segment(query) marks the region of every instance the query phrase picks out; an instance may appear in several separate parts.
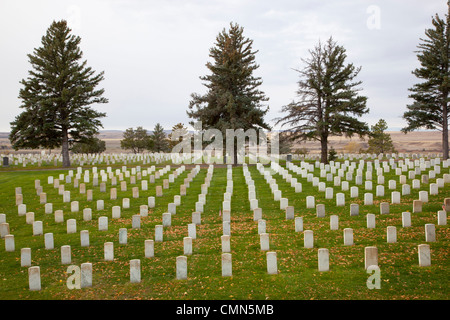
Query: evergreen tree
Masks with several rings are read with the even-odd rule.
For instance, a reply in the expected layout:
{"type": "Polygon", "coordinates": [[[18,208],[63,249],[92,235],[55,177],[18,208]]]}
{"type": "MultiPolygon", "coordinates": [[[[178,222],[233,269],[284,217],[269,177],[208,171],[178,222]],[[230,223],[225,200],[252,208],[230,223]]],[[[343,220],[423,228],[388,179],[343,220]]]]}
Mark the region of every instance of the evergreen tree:
{"type": "MultiPolygon", "coordinates": [[[[208,91],[203,95],[193,93],[187,113],[190,118],[201,121],[203,129],[217,129],[221,131],[225,140],[226,135],[226,129],[241,129],[245,130],[252,129],[270,129],[269,125],[262,119],[269,109],[261,104],[269,100],[259,88],[262,83],[261,77],[255,77],[253,73],[260,66],[255,63],[255,55],[258,51],[252,51],[253,41],[243,35],[244,29],[237,24],[230,23],[229,31],[224,29],[216,38],[215,46],[210,49],[210,57],[214,60],[205,64],[212,74],[200,77],[208,91]]],[[[237,164],[237,145],[234,143],[234,164],[237,164]]],[[[194,121],[190,122],[194,126],[194,121]]]]}
{"type": "Polygon", "coordinates": [[[157,123],[154,128],[151,137],[151,139],[153,143],[153,151],[156,152],[167,152],[169,148],[169,142],[164,131],[164,128],[158,123],[157,123]]]}
{"type": "Polygon", "coordinates": [[[150,149],[151,139],[147,132],[147,130],[140,126],[135,129],[131,128],[127,128],[123,135],[123,138],[120,143],[122,149],[131,150],[135,153],[139,153],[147,149],[150,149]]]}
{"type": "Polygon", "coordinates": [[[449,152],[448,130],[449,110],[449,89],[450,85],[449,68],[450,46],[450,4],[448,3],[448,10],[445,21],[437,15],[431,19],[433,27],[425,30],[426,39],[419,39],[423,42],[418,45],[419,50],[417,56],[421,66],[412,72],[415,76],[423,81],[408,89],[413,93],[408,96],[414,100],[413,104],[407,106],[408,111],[404,113],[403,117],[407,122],[407,126],[401,130],[406,133],[420,128],[433,129],[437,129],[442,131],[442,142],[443,158],[448,160],[449,152]]]}
{"type": "Polygon", "coordinates": [[[344,63],[347,57],[345,48],[336,44],[331,37],[324,46],[320,43],[310,53],[310,59],[301,59],[306,65],[303,70],[296,70],[300,75],[298,94],[300,100],[282,107],[282,112],[288,112],[286,116],[276,119],[278,124],[291,127],[287,130],[292,132],[291,138],[303,140],[318,140],[321,144],[321,162],[328,163],[328,136],[333,135],[343,135],[350,137],[355,133],[361,137],[369,131],[368,125],[358,119],[369,111],[366,105],[367,97],[358,95],[359,85],[363,82],[354,80],[362,68],[357,68],[352,64],[344,63]]]}
{"type": "Polygon", "coordinates": [[[390,135],[384,132],[388,127],[386,122],[384,119],[380,119],[375,125],[371,127],[371,132],[369,136],[369,140],[368,141],[369,147],[367,151],[369,153],[374,153],[378,154],[391,153],[396,152],[390,135]]]}
{"type": "Polygon", "coordinates": [[[172,127],[172,129],[171,133],[168,134],[168,148],[171,149],[178,144],[183,140],[183,137],[188,137],[189,133],[188,129],[185,127],[183,123],[178,123],[172,127]],[[172,137],[175,133],[176,132],[178,136],[178,138],[173,141],[172,138],[172,137]]]}
{"type": "Polygon", "coordinates": [[[106,149],[106,145],[105,141],[99,139],[99,138],[95,137],[91,138],[84,142],[78,142],[73,145],[71,150],[73,153],[92,154],[96,154],[104,152],[106,149]]]}
{"type": "Polygon", "coordinates": [[[329,162],[334,161],[338,158],[336,150],[332,147],[331,147],[328,152],[328,160],[329,162]]]}
{"type": "Polygon", "coordinates": [[[25,109],[11,124],[10,140],[14,149],[27,148],[35,149],[41,147],[49,149],[62,147],[63,164],[64,168],[70,166],[69,150],[69,141],[78,142],[83,142],[93,137],[102,125],[99,119],[107,114],[95,111],[89,106],[95,103],[108,103],[107,99],[103,97],[104,89],[95,89],[104,78],[102,72],[96,74],[92,68],[86,66],[86,61],[80,62],[82,52],[79,47],[81,38],[71,34],[66,22],[63,20],[58,22],[54,21],[48,29],[46,35],[42,37],[42,46],[34,50],[33,54],[27,54],[33,70],[29,71],[29,77],[20,81],[23,86],[20,90],[19,97],[22,101],[20,108],[25,109]]]}

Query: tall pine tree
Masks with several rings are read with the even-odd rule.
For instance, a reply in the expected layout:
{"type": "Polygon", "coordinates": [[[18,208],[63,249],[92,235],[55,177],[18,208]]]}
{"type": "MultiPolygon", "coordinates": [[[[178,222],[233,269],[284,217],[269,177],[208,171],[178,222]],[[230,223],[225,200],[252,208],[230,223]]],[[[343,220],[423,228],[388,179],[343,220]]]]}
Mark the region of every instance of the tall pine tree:
{"type": "Polygon", "coordinates": [[[417,57],[421,66],[412,72],[417,77],[423,81],[408,89],[413,93],[408,96],[414,100],[413,104],[407,106],[408,111],[404,113],[403,117],[407,122],[407,126],[401,130],[406,133],[420,128],[433,129],[437,129],[442,131],[442,144],[443,158],[448,160],[449,152],[448,130],[449,110],[449,93],[450,85],[449,68],[450,46],[450,5],[448,1],[448,10],[445,21],[437,15],[431,19],[433,27],[425,30],[426,39],[419,39],[423,42],[418,45],[417,57]]]}
{"type": "MultiPolygon", "coordinates": [[[[253,73],[260,66],[255,63],[255,55],[258,51],[252,51],[253,40],[243,36],[244,29],[237,24],[231,22],[229,30],[223,29],[216,38],[215,46],[210,49],[210,57],[214,60],[205,64],[212,74],[200,77],[209,91],[203,95],[193,93],[187,113],[189,117],[202,122],[202,129],[208,129],[212,128],[220,130],[225,139],[227,129],[241,129],[245,130],[252,129],[270,129],[269,125],[264,121],[264,115],[270,110],[261,103],[269,100],[259,88],[262,83],[261,77],[255,77],[253,73]]],[[[234,144],[234,164],[237,164],[236,144],[234,144]]],[[[189,123],[194,125],[193,121],[189,123]]]]}
{"type": "Polygon", "coordinates": [[[70,166],[69,150],[69,141],[78,142],[85,142],[94,137],[102,125],[99,119],[107,114],[95,111],[89,106],[95,103],[108,103],[107,99],[103,97],[104,89],[96,89],[97,85],[104,79],[103,72],[96,74],[91,68],[86,66],[86,61],[81,62],[82,52],[79,47],[81,38],[72,34],[65,20],[57,22],[54,21],[48,29],[46,35],[42,37],[42,46],[33,50],[33,54],[28,54],[29,61],[33,69],[29,71],[29,77],[20,81],[23,86],[19,93],[19,98],[23,100],[20,108],[25,109],[11,124],[12,130],[9,138],[14,149],[27,148],[35,149],[41,147],[50,149],[62,147],[63,164],[64,168],[70,166]]]}
{"type": "Polygon", "coordinates": [[[288,126],[291,133],[290,137],[294,140],[316,140],[321,142],[321,162],[328,163],[328,139],[330,135],[344,135],[349,137],[355,134],[362,136],[369,132],[368,125],[357,118],[369,112],[366,106],[367,97],[358,94],[361,81],[354,81],[361,69],[345,62],[347,57],[345,48],[339,45],[330,38],[323,46],[320,42],[310,53],[310,59],[302,59],[306,66],[301,70],[295,70],[300,73],[299,88],[297,92],[299,100],[282,107],[282,112],[287,112],[286,116],[277,119],[277,124],[288,126]]]}

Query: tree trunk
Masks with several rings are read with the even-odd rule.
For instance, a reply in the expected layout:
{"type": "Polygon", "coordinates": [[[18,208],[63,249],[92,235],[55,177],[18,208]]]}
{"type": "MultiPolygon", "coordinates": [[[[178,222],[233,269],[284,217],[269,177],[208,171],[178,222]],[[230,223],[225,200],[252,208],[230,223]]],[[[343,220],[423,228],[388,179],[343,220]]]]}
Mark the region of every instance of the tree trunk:
{"type": "Polygon", "coordinates": [[[442,104],[442,146],[443,160],[447,160],[449,155],[449,151],[448,132],[448,107],[447,103],[448,97],[448,92],[446,89],[443,93],[442,104]]]}
{"type": "Polygon", "coordinates": [[[327,137],[323,137],[322,135],[321,142],[321,162],[325,164],[328,164],[328,144],[327,137]]]}
{"type": "Polygon", "coordinates": [[[448,132],[448,127],[445,127],[443,131],[442,137],[443,141],[442,140],[443,146],[443,160],[447,160],[449,156],[449,149],[448,132]]]}
{"type": "Polygon", "coordinates": [[[445,107],[444,106],[443,119],[443,124],[442,139],[443,159],[443,160],[447,160],[449,156],[449,149],[448,124],[447,111],[445,107]]]}
{"type": "Polygon", "coordinates": [[[63,167],[70,167],[69,148],[68,134],[68,130],[67,129],[63,129],[62,150],[63,163],[63,167]]]}

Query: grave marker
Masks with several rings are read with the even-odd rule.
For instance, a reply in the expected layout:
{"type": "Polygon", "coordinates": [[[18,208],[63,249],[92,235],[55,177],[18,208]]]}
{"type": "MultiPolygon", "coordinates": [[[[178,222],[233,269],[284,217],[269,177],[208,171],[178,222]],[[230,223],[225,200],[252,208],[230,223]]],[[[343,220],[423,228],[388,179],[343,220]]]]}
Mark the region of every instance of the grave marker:
{"type": "Polygon", "coordinates": [[[53,233],[46,233],[44,236],[44,245],[46,250],[50,250],[54,249],[54,242],[53,233]]]}
{"type": "Polygon", "coordinates": [[[178,256],[176,259],[176,279],[180,280],[184,280],[187,279],[187,257],[185,256],[178,256]]]}
{"type": "Polygon", "coordinates": [[[295,232],[302,232],[303,230],[303,218],[301,217],[296,217],[295,220],[295,232]]]}
{"type": "Polygon", "coordinates": [[[104,260],[107,261],[113,261],[114,259],[114,246],[113,242],[105,242],[104,245],[104,260]]]}
{"type": "Polygon", "coordinates": [[[228,235],[222,235],[221,238],[222,249],[222,253],[227,253],[231,252],[230,236],[228,235]]]}
{"type": "Polygon", "coordinates": [[[419,266],[422,267],[426,267],[431,265],[431,258],[430,245],[426,244],[422,244],[418,245],[418,254],[419,266]]]}
{"type": "Polygon", "coordinates": [[[435,242],[436,240],[435,229],[435,225],[433,224],[425,224],[425,241],[428,242],[435,242]]]}
{"type": "Polygon", "coordinates": [[[222,276],[224,277],[228,277],[232,276],[232,257],[231,253],[222,253],[222,276]]]}
{"type": "Polygon", "coordinates": [[[396,243],[397,241],[397,234],[396,227],[394,226],[388,226],[387,229],[387,243],[396,243]]]}
{"type": "Polygon", "coordinates": [[[316,207],[316,217],[321,218],[321,217],[325,217],[325,204],[317,204],[316,207]]]}
{"type": "Polygon", "coordinates": [[[338,227],[339,223],[339,220],[338,215],[331,215],[330,218],[330,230],[338,230],[339,226],[338,227]]]}
{"type": "Polygon", "coordinates": [[[83,288],[91,287],[92,285],[92,263],[82,263],[81,266],[81,280],[80,287],[83,288]]]}
{"type": "Polygon", "coordinates": [[[344,244],[345,246],[349,246],[353,245],[353,229],[351,228],[344,228],[344,244]]]}
{"type": "Polygon", "coordinates": [[[141,274],[140,259],[132,259],[134,260],[130,260],[130,282],[133,283],[137,283],[141,282],[141,274]]]}
{"type": "Polygon", "coordinates": [[[162,242],[163,240],[163,225],[156,225],[155,228],[155,242],[162,242]]]}
{"type": "Polygon", "coordinates": [[[88,247],[90,245],[89,236],[89,231],[87,230],[81,230],[80,233],[80,238],[81,246],[84,247],[88,247]]]}
{"type": "Polygon", "coordinates": [[[277,253],[275,252],[268,252],[266,253],[267,267],[267,273],[270,274],[276,274],[278,273],[277,264],[277,253]]]}
{"type": "Polygon", "coordinates": [[[304,233],[304,247],[307,248],[314,248],[314,240],[313,231],[311,230],[305,230],[304,233]]]}
{"type": "Polygon", "coordinates": [[[329,250],[325,248],[322,248],[318,249],[318,269],[320,272],[324,272],[329,271],[329,250]]]}
{"type": "Polygon", "coordinates": [[[405,227],[411,227],[411,213],[409,212],[402,212],[402,226],[405,227]]]}
{"type": "Polygon", "coordinates": [[[365,247],[365,256],[364,260],[365,264],[365,268],[366,270],[369,266],[374,265],[378,266],[378,252],[377,247],[371,246],[367,247],[365,247]]]}
{"type": "Polygon", "coordinates": [[[149,258],[154,257],[154,240],[148,239],[150,240],[145,240],[144,243],[145,258],[149,258]]]}
{"type": "Polygon", "coordinates": [[[28,267],[29,288],[30,291],[37,291],[41,290],[40,268],[39,266],[38,266],[28,267]]]}
{"type": "Polygon", "coordinates": [[[22,248],[21,251],[21,267],[31,267],[31,248],[22,248]]]}
{"type": "Polygon", "coordinates": [[[260,236],[260,250],[263,251],[268,251],[270,249],[269,240],[269,234],[267,233],[261,233],[260,236]]]}
{"type": "Polygon", "coordinates": [[[71,246],[69,245],[63,245],[61,248],[61,264],[71,264],[71,246]]]}

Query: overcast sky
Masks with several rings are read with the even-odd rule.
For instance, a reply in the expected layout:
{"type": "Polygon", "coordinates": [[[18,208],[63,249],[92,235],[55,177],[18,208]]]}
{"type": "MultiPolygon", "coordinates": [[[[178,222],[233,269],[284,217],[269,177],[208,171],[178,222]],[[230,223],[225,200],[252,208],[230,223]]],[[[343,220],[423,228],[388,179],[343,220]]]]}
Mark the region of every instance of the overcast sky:
{"type": "Polygon", "coordinates": [[[331,37],[346,48],[349,62],[362,67],[358,80],[363,81],[361,94],[367,96],[370,113],[362,119],[373,126],[381,117],[386,120],[390,129],[397,130],[406,125],[401,116],[410,102],[408,89],[418,80],[410,73],[418,64],[415,52],[425,29],[431,27],[431,17],[437,13],[443,18],[447,10],[446,0],[328,0],[278,0],[274,1],[240,0],[193,0],[155,1],[133,0],[101,1],[23,0],[0,0],[0,131],[10,131],[10,122],[21,112],[19,98],[20,80],[27,77],[30,66],[26,55],[41,45],[41,39],[53,20],[66,19],[73,33],[81,37],[81,48],[88,65],[97,71],[105,71],[105,79],[101,84],[110,103],[93,107],[108,114],[103,120],[104,129],[123,129],[140,126],[151,130],[158,121],[167,129],[180,122],[188,124],[189,120],[186,113],[191,93],[206,93],[199,76],[209,73],[205,65],[210,60],[209,49],[214,45],[217,34],[232,21],[244,27],[244,35],[254,41],[252,49],[257,50],[256,61],[261,67],[255,73],[264,80],[261,88],[270,99],[268,103],[270,110],[265,119],[273,124],[272,120],[281,115],[280,108],[296,98],[298,75],[293,69],[303,68],[301,58],[308,58],[308,51],[320,41],[331,37]]]}

